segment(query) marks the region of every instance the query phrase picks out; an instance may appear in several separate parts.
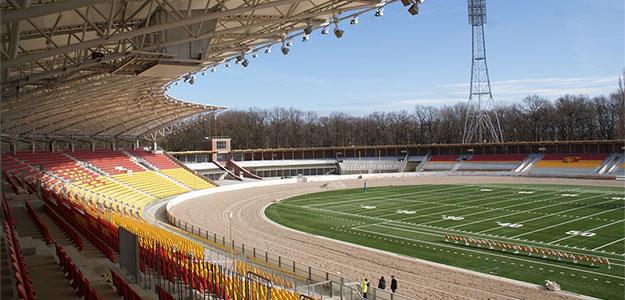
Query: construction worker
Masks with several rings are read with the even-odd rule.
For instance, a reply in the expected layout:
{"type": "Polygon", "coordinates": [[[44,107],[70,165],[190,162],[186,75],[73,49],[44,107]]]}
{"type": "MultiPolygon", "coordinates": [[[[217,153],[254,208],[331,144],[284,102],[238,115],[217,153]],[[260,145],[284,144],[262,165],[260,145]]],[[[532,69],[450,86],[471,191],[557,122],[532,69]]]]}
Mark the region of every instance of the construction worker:
{"type": "Polygon", "coordinates": [[[361,286],[361,290],[364,298],[366,299],[367,297],[367,295],[369,284],[368,280],[365,278],[362,283],[361,286]]]}

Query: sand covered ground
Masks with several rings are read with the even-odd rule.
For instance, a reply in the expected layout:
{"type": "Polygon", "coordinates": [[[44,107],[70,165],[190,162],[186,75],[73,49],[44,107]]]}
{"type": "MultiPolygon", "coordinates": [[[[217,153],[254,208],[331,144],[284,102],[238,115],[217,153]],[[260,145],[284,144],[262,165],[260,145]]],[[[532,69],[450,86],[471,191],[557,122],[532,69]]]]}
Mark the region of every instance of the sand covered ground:
{"type": "MultiPolygon", "coordinates": [[[[228,210],[234,212],[232,223],[234,239],[239,242],[333,273],[339,273],[348,280],[356,282],[366,277],[376,285],[380,275],[384,275],[388,283],[393,273],[399,280],[399,293],[417,299],[577,299],[582,298],[571,294],[550,292],[533,285],[408,258],[367,248],[321,238],[277,226],[264,218],[262,211],[264,207],[273,201],[296,195],[342,188],[351,188],[362,187],[362,180],[343,180],[323,186],[325,182],[314,182],[280,185],[247,189],[231,192],[209,195],[186,201],[172,208],[169,212],[176,217],[224,236],[228,236],[229,225],[227,215],[228,210]]],[[[624,187],[624,181],[604,180],[559,179],[521,177],[447,176],[422,176],[418,177],[388,178],[368,179],[368,186],[409,185],[419,184],[486,183],[566,184],[572,185],[609,186],[624,187]]]]}

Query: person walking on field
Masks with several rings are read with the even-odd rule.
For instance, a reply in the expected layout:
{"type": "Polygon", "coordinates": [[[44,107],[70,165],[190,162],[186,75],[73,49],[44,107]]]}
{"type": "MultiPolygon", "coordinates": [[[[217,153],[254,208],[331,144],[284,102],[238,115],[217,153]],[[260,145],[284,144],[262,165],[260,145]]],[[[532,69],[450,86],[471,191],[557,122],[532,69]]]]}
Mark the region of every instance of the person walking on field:
{"type": "Polygon", "coordinates": [[[386,282],[384,276],[381,276],[381,278],[379,280],[378,288],[382,290],[385,290],[386,286],[386,282]]]}
{"type": "Polygon", "coordinates": [[[361,291],[363,295],[364,298],[367,299],[367,294],[369,285],[370,285],[367,279],[365,278],[361,284],[361,291]]]}
{"type": "Polygon", "coordinates": [[[390,286],[392,293],[396,293],[397,287],[397,281],[394,276],[393,274],[391,277],[392,281],[391,279],[391,286],[390,286]]]}

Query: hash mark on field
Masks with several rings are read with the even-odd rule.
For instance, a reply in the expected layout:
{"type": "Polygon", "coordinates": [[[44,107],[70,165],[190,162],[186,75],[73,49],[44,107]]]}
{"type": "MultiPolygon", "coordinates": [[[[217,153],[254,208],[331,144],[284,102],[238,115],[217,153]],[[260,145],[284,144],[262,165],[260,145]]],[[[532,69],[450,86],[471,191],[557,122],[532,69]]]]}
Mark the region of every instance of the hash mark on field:
{"type": "Polygon", "coordinates": [[[591,250],[594,251],[610,245],[621,241],[625,240],[625,236],[624,238],[619,239],[615,241],[605,244],[591,250]]]}
{"type": "MultiPolygon", "coordinates": [[[[609,226],[625,221],[625,220],[621,220],[614,222],[610,223],[597,227],[585,230],[591,232],[598,229],[609,226]]],[[[572,235],[556,240],[552,241],[546,244],[550,244],[574,237],[577,235],[572,235]]]]}
{"type": "MultiPolygon", "coordinates": [[[[526,223],[530,221],[534,221],[534,220],[555,215],[557,214],[542,214],[541,212],[541,216],[534,218],[516,222],[519,223],[526,223]]],[[[560,205],[560,203],[556,204],[555,204],[539,207],[532,209],[524,211],[522,212],[525,213],[529,212],[536,213],[534,210],[544,209],[545,208],[560,205]]],[[[561,213],[579,209],[585,208],[588,206],[582,206],[574,208],[558,212],[558,214],[562,214],[561,213]]],[[[577,199],[579,200],[568,201],[565,203],[571,203],[598,197],[600,196],[592,196],[594,197],[587,198],[577,199]]],[[[513,214],[515,213],[481,220],[482,221],[486,221],[495,219],[512,215],[515,215],[513,214]]],[[[497,228],[493,228],[486,230],[484,230],[477,233],[482,233],[487,232],[493,230],[499,229],[501,227],[495,227],[497,228]]],[[[463,225],[468,225],[472,223],[467,223],[469,224],[465,224],[463,225]]],[[[480,221],[475,221],[477,222],[472,222],[475,223],[480,221]]]]}
{"type": "Polygon", "coordinates": [[[614,208],[616,209],[606,210],[608,211],[603,211],[593,214],[577,219],[575,219],[567,221],[557,224],[545,227],[543,227],[539,229],[531,231],[521,234],[511,237],[513,238],[517,238],[521,236],[529,234],[547,229],[559,226],[573,222],[575,222],[581,219],[585,219],[592,216],[605,213],[611,211],[619,209],[623,209],[621,208],[614,208]]]}

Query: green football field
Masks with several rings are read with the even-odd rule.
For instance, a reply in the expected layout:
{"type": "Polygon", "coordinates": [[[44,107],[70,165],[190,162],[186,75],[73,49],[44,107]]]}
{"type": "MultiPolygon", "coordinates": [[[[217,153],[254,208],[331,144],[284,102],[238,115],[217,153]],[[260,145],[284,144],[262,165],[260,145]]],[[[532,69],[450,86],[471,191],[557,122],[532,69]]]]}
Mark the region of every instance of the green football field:
{"type": "Polygon", "coordinates": [[[624,299],[625,217],[625,194],[623,188],[552,185],[522,185],[483,184],[479,185],[438,185],[394,186],[363,189],[340,190],[303,195],[283,200],[266,208],[265,213],[271,220],[288,227],[322,236],[471,270],[543,285],[547,279],[557,282],[565,290],[605,299],[624,299]],[[482,245],[459,243],[445,239],[445,234],[536,248],[583,256],[608,259],[610,264],[579,261],[534,253],[507,251],[482,245]]]}

